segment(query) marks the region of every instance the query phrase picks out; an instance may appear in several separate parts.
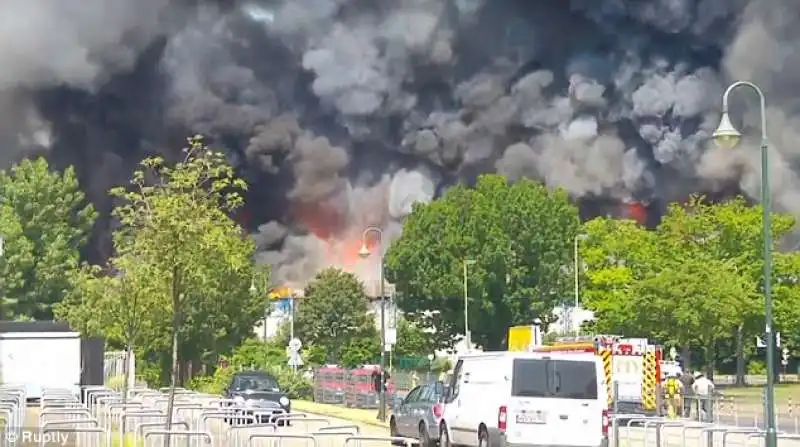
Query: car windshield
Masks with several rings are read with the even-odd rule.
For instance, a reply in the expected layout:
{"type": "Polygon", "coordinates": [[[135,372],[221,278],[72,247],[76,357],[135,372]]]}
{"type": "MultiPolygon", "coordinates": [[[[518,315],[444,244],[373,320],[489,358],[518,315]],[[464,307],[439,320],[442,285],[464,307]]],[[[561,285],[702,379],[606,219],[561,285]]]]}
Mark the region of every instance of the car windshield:
{"type": "Polygon", "coordinates": [[[594,362],[586,361],[575,361],[544,359],[515,359],[513,366],[512,395],[520,397],[534,397],[580,399],[597,399],[598,395],[596,370],[594,362]]]}
{"type": "Polygon", "coordinates": [[[278,385],[274,378],[266,376],[240,376],[235,379],[234,384],[234,389],[237,391],[251,390],[252,391],[279,391],[278,385]]]}

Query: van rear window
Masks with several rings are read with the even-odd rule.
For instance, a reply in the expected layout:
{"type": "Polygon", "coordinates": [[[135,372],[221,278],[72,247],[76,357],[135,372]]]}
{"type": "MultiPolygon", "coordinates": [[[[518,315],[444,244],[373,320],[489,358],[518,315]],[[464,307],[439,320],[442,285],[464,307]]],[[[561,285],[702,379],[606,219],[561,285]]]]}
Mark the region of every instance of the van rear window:
{"type": "Polygon", "coordinates": [[[597,380],[595,362],[546,359],[515,359],[513,363],[512,390],[512,395],[518,397],[536,397],[578,399],[597,399],[598,395],[597,380]]]}

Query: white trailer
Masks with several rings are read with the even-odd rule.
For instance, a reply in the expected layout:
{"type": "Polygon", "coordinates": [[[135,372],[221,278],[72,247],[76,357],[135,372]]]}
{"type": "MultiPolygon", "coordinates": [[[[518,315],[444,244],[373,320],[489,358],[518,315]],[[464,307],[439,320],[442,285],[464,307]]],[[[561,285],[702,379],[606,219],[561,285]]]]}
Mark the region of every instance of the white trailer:
{"type": "Polygon", "coordinates": [[[43,388],[58,388],[74,390],[77,395],[80,387],[82,369],[81,340],[79,333],[70,331],[48,322],[52,328],[51,330],[45,322],[19,323],[17,331],[13,322],[3,322],[4,331],[0,332],[0,382],[4,384],[25,386],[28,399],[40,399],[43,388]],[[41,331],[36,331],[35,325],[40,325],[41,331]]]}

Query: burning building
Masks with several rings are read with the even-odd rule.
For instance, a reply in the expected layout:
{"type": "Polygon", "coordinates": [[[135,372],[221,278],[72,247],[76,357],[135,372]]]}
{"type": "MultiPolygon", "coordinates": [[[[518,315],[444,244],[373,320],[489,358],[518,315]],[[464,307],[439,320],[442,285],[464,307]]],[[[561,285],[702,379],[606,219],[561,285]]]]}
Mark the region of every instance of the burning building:
{"type": "MultiPolygon", "coordinates": [[[[271,263],[277,282],[301,285],[324,265],[341,265],[371,277],[375,269],[356,260],[363,226],[380,225],[387,241],[401,232],[401,222],[415,201],[428,201],[454,182],[471,182],[479,172],[501,172],[510,178],[533,177],[568,190],[580,204],[583,216],[621,215],[652,224],[665,204],[695,191],[739,190],[752,195],[758,188],[757,150],[716,151],[706,143],[717,121],[723,85],[738,77],[759,83],[767,93],[773,148],[775,205],[798,212],[797,100],[800,30],[791,22],[800,12],[798,1],[716,0],[372,0],[86,0],[79,2],[31,1],[6,3],[0,26],[0,114],[0,132],[6,163],[25,155],[44,153],[59,166],[76,164],[83,187],[102,212],[111,209],[106,189],[125,180],[136,163],[148,153],[175,159],[186,134],[201,133],[224,151],[250,185],[246,209],[238,216],[257,237],[259,261],[271,263]]],[[[93,258],[108,256],[109,219],[97,225],[93,258]]],[[[753,121],[738,97],[733,116],[753,121]]]]}

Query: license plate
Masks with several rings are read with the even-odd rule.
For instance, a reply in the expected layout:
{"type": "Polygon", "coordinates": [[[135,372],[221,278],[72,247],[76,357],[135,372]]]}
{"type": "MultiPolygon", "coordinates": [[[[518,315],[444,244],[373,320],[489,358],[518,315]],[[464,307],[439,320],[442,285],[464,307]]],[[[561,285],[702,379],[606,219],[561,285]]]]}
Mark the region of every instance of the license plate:
{"type": "Polygon", "coordinates": [[[517,414],[516,417],[516,422],[522,424],[540,424],[544,423],[544,414],[517,414]]]}

